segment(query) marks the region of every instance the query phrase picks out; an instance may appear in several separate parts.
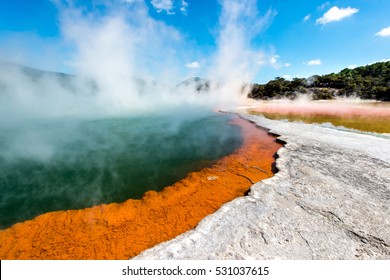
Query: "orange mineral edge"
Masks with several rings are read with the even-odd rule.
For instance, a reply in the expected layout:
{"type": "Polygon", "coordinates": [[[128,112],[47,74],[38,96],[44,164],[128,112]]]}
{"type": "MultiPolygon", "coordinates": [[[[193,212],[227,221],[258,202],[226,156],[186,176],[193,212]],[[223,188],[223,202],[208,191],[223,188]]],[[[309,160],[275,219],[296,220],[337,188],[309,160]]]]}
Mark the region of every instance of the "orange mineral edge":
{"type": "Polygon", "coordinates": [[[232,154],[220,159],[212,167],[203,169],[198,172],[190,173],[187,177],[171,186],[164,188],[161,192],[147,191],[141,200],[130,199],[120,204],[114,203],[78,210],[71,210],[45,213],[31,220],[16,224],[9,228],[0,231],[0,259],[59,259],[63,260],[94,259],[128,259],[157,244],[168,240],[195,227],[204,217],[214,212],[225,203],[243,195],[254,182],[273,176],[271,165],[274,161],[274,155],[281,145],[275,142],[275,138],[269,135],[266,130],[257,128],[254,124],[240,118],[236,118],[233,123],[240,126],[244,137],[243,145],[232,154]]]}

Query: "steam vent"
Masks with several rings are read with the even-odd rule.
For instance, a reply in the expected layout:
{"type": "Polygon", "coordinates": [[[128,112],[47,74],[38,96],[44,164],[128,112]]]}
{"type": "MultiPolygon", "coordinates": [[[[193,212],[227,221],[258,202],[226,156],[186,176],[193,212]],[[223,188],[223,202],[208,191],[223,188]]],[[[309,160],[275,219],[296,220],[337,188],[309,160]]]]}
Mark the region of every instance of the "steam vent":
{"type": "Polygon", "coordinates": [[[194,228],[204,217],[214,212],[225,203],[245,194],[254,183],[273,175],[272,167],[276,151],[281,147],[267,131],[259,128],[245,120],[237,118],[232,122],[240,126],[244,137],[243,144],[234,153],[219,160],[210,168],[205,168],[197,172],[190,173],[186,178],[168,187],[164,188],[161,192],[149,191],[139,200],[130,199],[120,204],[114,203],[101,205],[80,210],[71,210],[46,213],[31,220],[16,224],[7,229],[0,231],[0,259],[127,259],[135,256],[144,250],[194,228]]]}

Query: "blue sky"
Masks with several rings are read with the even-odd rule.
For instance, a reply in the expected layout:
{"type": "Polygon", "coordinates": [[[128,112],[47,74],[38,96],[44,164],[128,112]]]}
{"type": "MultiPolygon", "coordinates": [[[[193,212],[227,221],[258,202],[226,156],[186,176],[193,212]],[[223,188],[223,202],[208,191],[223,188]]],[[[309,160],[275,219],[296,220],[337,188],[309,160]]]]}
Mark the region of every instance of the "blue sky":
{"type": "MultiPolygon", "coordinates": [[[[298,1],[276,0],[272,1],[238,0],[213,0],[204,1],[196,0],[94,0],[84,1],[38,0],[32,1],[12,0],[0,0],[0,59],[13,61],[48,70],[68,72],[77,72],[78,68],[71,62],[84,53],[81,48],[86,44],[82,34],[76,36],[78,25],[88,22],[91,31],[100,19],[119,14],[129,23],[129,28],[124,27],[124,36],[137,37],[160,37],[158,42],[148,40],[147,46],[152,50],[151,42],[156,43],[155,48],[162,52],[148,50],[154,60],[153,69],[166,65],[168,59],[159,59],[163,53],[171,53],[175,60],[175,72],[181,72],[177,77],[196,76],[206,76],[220,69],[240,68],[247,61],[252,60],[246,70],[251,74],[246,76],[254,82],[263,83],[278,76],[285,77],[306,77],[311,75],[335,72],[347,67],[359,66],[390,59],[390,1],[384,0],[327,1],[323,0],[298,1]],[[137,24],[146,26],[136,29],[137,24]],[[213,68],[212,63],[220,65],[213,68]],[[231,54],[234,59],[226,58],[231,54]],[[77,13],[77,19],[71,17],[77,13]]],[[[136,38],[132,42],[132,49],[145,48],[141,41],[136,38]]],[[[120,46],[128,44],[121,41],[120,46]]],[[[111,32],[108,28],[107,39],[111,32]]]]}

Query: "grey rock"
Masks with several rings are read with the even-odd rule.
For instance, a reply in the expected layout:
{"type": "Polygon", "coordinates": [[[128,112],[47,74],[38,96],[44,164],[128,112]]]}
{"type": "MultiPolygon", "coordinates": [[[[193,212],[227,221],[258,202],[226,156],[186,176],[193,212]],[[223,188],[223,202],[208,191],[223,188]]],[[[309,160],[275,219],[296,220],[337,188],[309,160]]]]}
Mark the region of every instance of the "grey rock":
{"type": "Polygon", "coordinates": [[[279,171],[275,176],[252,185],[249,195],[234,200],[226,204],[213,214],[203,219],[196,228],[170,241],[158,245],[138,255],[135,259],[390,259],[390,140],[386,137],[348,131],[342,131],[332,128],[300,123],[291,123],[269,120],[262,117],[243,115],[248,119],[263,127],[269,128],[271,133],[280,135],[279,139],[287,143],[284,147],[279,150],[276,165],[279,171]]]}

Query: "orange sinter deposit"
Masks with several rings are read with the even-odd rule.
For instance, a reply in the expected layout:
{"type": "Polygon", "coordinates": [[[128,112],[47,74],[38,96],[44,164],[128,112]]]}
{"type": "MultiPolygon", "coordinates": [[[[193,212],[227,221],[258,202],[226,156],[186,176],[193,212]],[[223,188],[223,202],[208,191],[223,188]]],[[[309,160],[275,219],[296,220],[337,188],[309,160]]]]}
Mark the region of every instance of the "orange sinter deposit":
{"type": "Polygon", "coordinates": [[[304,101],[286,100],[274,100],[272,101],[266,101],[260,102],[257,106],[253,106],[253,110],[258,112],[271,113],[288,114],[317,115],[340,116],[357,117],[375,117],[390,118],[390,102],[362,101],[335,100],[317,101],[310,101],[302,100],[304,101]]]}
{"type": "Polygon", "coordinates": [[[195,227],[201,219],[215,211],[225,203],[244,194],[253,183],[272,176],[273,174],[271,165],[274,161],[274,155],[281,146],[263,129],[256,128],[254,124],[242,119],[237,118],[233,123],[241,126],[244,137],[244,144],[232,154],[223,158],[210,168],[205,168],[198,172],[191,173],[184,179],[171,186],[164,188],[161,192],[149,191],[139,200],[130,199],[121,204],[113,203],[80,210],[70,210],[46,213],[32,220],[17,224],[7,229],[0,231],[0,259],[127,259],[136,255],[142,251],[164,241],[168,240],[195,227]]]}
{"type": "Polygon", "coordinates": [[[276,120],[287,119],[290,121],[302,121],[308,123],[331,123],[336,126],[342,126],[348,128],[355,129],[363,131],[381,133],[390,133],[390,102],[378,102],[356,101],[354,102],[346,100],[318,101],[290,101],[282,100],[278,101],[274,101],[265,101],[256,106],[251,107],[249,111],[252,114],[260,114],[267,118],[276,120]]]}

